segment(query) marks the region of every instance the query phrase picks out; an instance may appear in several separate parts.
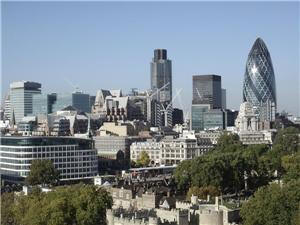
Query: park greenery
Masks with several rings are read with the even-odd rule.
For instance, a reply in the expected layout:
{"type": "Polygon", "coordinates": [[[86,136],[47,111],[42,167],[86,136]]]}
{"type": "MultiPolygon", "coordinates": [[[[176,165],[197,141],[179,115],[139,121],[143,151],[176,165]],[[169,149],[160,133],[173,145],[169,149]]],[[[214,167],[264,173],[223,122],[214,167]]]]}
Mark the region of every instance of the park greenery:
{"type": "Polygon", "coordinates": [[[46,186],[58,184],[59,180],[59,172],[54,166],[51,160],[33,160],[30,167],[30,172],[28,176],[26,177],[25,182],[26,184],[31,186],[38,185],[46,186]]]}
{"type": "Polygon", "coordinates": [[[45,193],[40,191],[36,185],[36,190],[26,196],[24,195],[14,195],[12,192],[8,193],[3,193],[1,196],[1,203],[2,207],[1,214],[2,224],[9,225],[88,225],[106,224],[106,208],[111,208],[112,204],[112,198],[105,190],[92,185],[76,184],[78,185],[56,187],[50,192],[45,193]]]}
{"type": "Polygon", "coordinates": [[[193,194],[205,199],[208,194],[213,195],[209,192],[199,194],[199,191],[208,187],[218,190],[221,195],[232,194],[239,195],[243,193],[254,193],[247,203],[243,204],[241,214],[245,225],[275,224],[295,224],[300,221],[299,213],[300,173],[300,160],[299,129],[292,127],[279,130],[276,136],[272,147],[267,145],[253,145],[245,146],[239,141],[239,137],[235,134],[225,133],[219,138],[218,143],[214,149],[208,153],[189,161],[183,161],[176,169],[174,175],[178,188],[187,192],[187,199],[193,194]],[[277,217],[285,217],[275,223],[277,217]],[[259,217],[255,221],[253,217],[259,217]],[[273,209],[281,204],[276,210],[273,209]]]}

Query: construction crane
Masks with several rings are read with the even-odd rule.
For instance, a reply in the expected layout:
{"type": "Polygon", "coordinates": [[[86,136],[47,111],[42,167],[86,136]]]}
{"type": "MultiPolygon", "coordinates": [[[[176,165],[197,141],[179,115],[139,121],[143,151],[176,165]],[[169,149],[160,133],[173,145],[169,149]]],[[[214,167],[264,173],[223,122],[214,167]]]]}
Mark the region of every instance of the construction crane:
{"type": "Polygon", "coordinates": [[[160,88],[155,90],[155,92],[150,95],[151,94],[147,91],[146,91],[147,107],[147,119],[150,123],[151,121],[151,101],[154,95],[158,95],[159,92],[170,84],[170,82],[167,83],[163,86],[160,88]]]}
{"type": "Polygon", "coordinates": [[[196,86],[196,90],[199,97],[200,101],[203,100],[203,97],[200,93],[197,87],[196,86]]]}
{"type": "Polygon", "coordinates": [[[65,78],[64,78],[67,83],[74,89],[74,92],[79,92],[79,88],[78,85],[74,85],[69,79],[65,78]]]}
{"type": "Polygon", "coordinates": [[[161,103],[162,111],[164,115],[164,125],[167,126],[168,118],[168,111],[170,107],[171,107],[174,100],[175,100],[182,90],[182,87],[180,90],[176,92],[176,94],[172,99],[170,103],[165,107],[163,104],[164,103],[161,103]]]}
{"type": "Polygon", "coordinates": [[[150,95],[148,92],[147,90],[146,92],[147,98],[153,99],[152,98],[153,96],[157,94],[157,96],[159,92],[170,84],[170,82],[167,83],[163,86],[160,88],[155,90],[155,92],[150,95]]]}
{"type": "MultiPolygon", "coordinates": [[[[181,94],[179,94],[178,97],[178,101],[180,105],[180,106],[182,109],[184,113],[184,121],[186,121],[189,114],[190,114],[190,110],[189,110],[185,107],[183,106],[182,101],[181,94]]],[[[176,93],[180,90],[176,89],[176,93]]]]}

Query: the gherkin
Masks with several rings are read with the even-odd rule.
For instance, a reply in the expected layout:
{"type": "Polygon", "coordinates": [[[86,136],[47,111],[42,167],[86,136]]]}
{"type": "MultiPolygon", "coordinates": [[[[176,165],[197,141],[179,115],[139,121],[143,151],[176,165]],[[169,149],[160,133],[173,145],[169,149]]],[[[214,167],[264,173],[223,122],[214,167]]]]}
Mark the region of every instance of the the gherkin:
{"type": "Polygon", "coordinates": [[[275,119],[276,107],[277,109],[276,90],[275,77],[271,58],[270,54],[264,42],[261,38],[257,38],[248,56],[245,73],[243,87],[243,101],[251,102],[261,120],[266,120],[271,121],[275,119]]]}

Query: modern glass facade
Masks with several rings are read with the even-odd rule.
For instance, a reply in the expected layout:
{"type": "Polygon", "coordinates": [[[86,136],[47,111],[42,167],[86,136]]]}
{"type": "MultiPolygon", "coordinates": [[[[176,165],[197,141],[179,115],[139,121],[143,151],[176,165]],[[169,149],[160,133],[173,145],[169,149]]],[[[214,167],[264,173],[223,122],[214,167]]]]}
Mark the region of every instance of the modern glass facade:
{"type": "Polygon", "coordinates": [[[192,106],[191,113],[191,129],[197,132],[204,129],[204,113],[210,110],[210,106],[208,103],[207,105],[201,104],[197,105],[193,104],[192,106]]]}
{"type": "Polygon", "coordinates": [[[251,103],[255,108],[256,112],[259,116],[261,120],[267,120],[272,121],[275,119],[276,107],[277,109],[276,90],[275,77],[271,58],[270,54],[264,42],[261,38],[257,38],[248,56],[244,78],[243,89],[243,100],[251,103]]]}
{"type": "Polygon", "coordinates": [[[33,102],[33,110],[32,114],[36,116],[36,115],[43,114],[47,114],[52,113],[53,104],[56,102],[56,97],[57,97],[55,93],[51,93],[53,94],[42,94],[34,95],[32,100],[33,102]]]}
{"type": "Polygon", "coordinates": [[[193,98],[192,103],[195,104],[209,104],[211,108],[221,108],[222,106],[222,97],[221,80],[221,76],[215,75],[194,75],[193,78],[193,98]]]}
{"type": "Polygon", "coordinates": [[[225,129],[225,114],[223,110],[219,109],[213,109],[206,112],[204,112],[203,119],[203,125],[204,129],[225,129]]]}
{"type": "Polygon", "coordinates": [[[169,85],[168,85],[159,92],[158,99],[161,103],[170,102],[172,99],[172,64],[171,60],[167,59],[167,50],[163,49],[155,49],[154,52],[154,57],[151,63],[151,89],[154,90],[158,89],[162,87],[166,84],[169,83],[169,85]]]}
{"type": "Polygon", "coordinates": [[[3,179],[14,182],[22,181],[29,173],[32,160],[39,159],[50,159],[54,164],[55,168],[59,170],[61,180],[83,179],[92,177],[96,175],[98,171],[97,154],[93,141],[88,139],[83,139],[71,137],[1,137],[0,148],[0,169],[3,179]]]}
{"type": "Polygon", "coordinates": [[[24,117],[32,114],[33,109],[33,105],[32,98],[33,100],[33,95],[42,93],[41,92],[41,85],[40,83],[24,81],[19,81],[21,82],[14,82],[10,84],[10,105],[11,115],[14,114],[15,119],[16,123],[20,122],[22,119],[24,117]]]}
{"type": "Polygon", "coordinates": [[[55,112],[63,109],[67,107],[68,106],[72,106],[77,109],[84,112],[89,112],[91,111],[90,104],[90,98],[89,94],[85,94],[80,92],[74,92],[76,93],[61,94],[57,94],[56,101],[53,105],[53,112],[55,112]]]}

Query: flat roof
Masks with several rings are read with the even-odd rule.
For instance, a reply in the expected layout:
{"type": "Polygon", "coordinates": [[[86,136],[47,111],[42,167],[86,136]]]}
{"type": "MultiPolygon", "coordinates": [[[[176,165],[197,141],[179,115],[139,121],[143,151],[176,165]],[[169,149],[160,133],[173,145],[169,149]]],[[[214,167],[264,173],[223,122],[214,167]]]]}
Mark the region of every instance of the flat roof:
{"type": "Polygon", "coordinates": [[[174,165],[170,166],[166,166],[152,167],[134,168],[128,169],[131,171],[136,171],[149,170],[168,169],[176,168],[177,166],[178,165],[174,165]]]}

